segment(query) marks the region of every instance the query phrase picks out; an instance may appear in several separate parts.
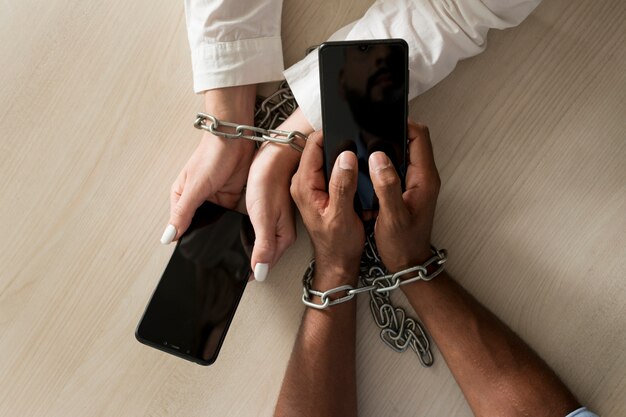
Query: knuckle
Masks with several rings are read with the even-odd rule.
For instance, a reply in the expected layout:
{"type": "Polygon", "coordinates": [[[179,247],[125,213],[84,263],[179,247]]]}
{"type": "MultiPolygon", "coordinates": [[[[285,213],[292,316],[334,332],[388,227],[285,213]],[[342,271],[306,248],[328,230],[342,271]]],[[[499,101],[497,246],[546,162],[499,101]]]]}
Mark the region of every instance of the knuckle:
{"type": "Polygon", "coordinates": [[[180,202],[179,202],[175,204],[172,209],[172,213],[176,216],[180,217],[184,217],[186,214],[186,207],[180,202]]]}
{"type": "Polygon", "coordinates": [[[429,130],[428,126],[422,123],[416,123],[416,126],[421,135],[428,137],[429,137],[429,130]]]}
{"type": "Polygon", "coordinates": [[[378,179],[378,183],[380,188],[385,189],[389,189],[397,187],[399,185],[400,181],[393,168],[394,167],[388,167],[379,172],[378,179]]]}
{"type": "Polygon", "coordinates": [[[424,193],[429,196],[437,196],[439,192],[441,185],[441,181],[438,174],[436,173],[433,175],[427,175],[422,182],[422,188],[424,193]]]}
{"type": "Polygon", "coordinates": [[[321,130],[317,130],[310,134],[308,140],[307,138],[307,143],[309,143],[314,144],[312,143],[318,144],[322,142],[323,140],[323,133],[321,130]]]}
{"type": "Polygon", "coordinates": [[[342,179],[336,179],[333,181],[331,181],[329,186],[331,190],[331,192],[335,194],[336,195],[342,196],[347,194],[349,189],[349,182],[341,180],[342,179]]]}
{"type": "Polygon", "coordinates": [[[273,250],[274,246],[274,242],[272,239],[262,238],[257,238],[254,243],[254,247],[259,250],[268,251],[269,251],[273,250]]]}

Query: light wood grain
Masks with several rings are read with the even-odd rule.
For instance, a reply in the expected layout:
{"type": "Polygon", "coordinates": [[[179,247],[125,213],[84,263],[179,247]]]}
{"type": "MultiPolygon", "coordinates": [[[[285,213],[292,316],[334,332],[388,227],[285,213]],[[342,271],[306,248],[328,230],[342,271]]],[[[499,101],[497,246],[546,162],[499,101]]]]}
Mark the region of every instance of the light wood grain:
{"type": "MultiPolygon", "coordinates": [[[[202,102],[191,91],[191,70],[181,2],[114,1],[104,2],[9,0],[0,5],[0,267],[0,416],[270,416],[302,312],[299,282],[311,250],[304,229],[299,225],[299,239],[264,283],[249,285],[217,364],[206,369],[138,344],[132,332],[173,249],[157,243],[168,216],[167,189],[199,140],[189,121],[202,102]]],[[[624,1],[547,0],[520,27],[490,34],[487,52],[460,64],[450,77],[411,103],[412,117],[429,124],[443,183],[433,241],[451,251],[450,269],[457,279],[531,344],[586,404],[604,416],[626,416],[626,13],[624,1]]],[[[379,340],[363,298],[358,309],[358,387],[360,416],[467,416],[472,415],[439,353],[432,369],[422,369],[411,353],[393,354],[379,340]]],[[[286,1],[283,12],[285,63],[294,63],[307,45],[315,44],[365,11],[368,1],[286,1]]]]}

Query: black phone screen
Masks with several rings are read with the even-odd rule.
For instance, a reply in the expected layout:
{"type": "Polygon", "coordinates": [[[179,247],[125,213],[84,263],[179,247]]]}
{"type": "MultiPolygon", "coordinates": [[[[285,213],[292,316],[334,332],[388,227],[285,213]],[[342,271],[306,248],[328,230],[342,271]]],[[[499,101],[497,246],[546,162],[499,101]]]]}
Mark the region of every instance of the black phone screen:
{"type": "Polygon", "coordinates": [[[251,273],[250,256],[254,240],[254,232],[248,217],[240,213],[206,202],[196,212],[189,228],[179,240],[170,260],[137,328],[136,337],[141,342],[192,361],[207,365],[214,362],[251,273]]]}
{"type": "Polygon", "coordinates": [[[325,164],[325,175],[328,183],[337,156],[343,151],[350,150],[357,154],[359,170],[357,196],[360,208],[364,210],[375,209],[377,204],[369,174],[368,161],[369,155],[376,151],[383,151],[389,157],[403,181],[405,168],[407,135],[408,59],[408,47],[405,41],[400,39],[333,42],[324,43],[319,50],[319,58],[325,164]]]}

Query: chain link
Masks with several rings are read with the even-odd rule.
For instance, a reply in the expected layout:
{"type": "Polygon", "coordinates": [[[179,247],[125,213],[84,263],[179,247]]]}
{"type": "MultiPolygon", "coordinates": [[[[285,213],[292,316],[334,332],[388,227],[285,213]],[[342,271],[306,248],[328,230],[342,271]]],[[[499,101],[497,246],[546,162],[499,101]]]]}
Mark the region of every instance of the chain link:
{"type": "MultiPolygon", "coordinates": [[[[304,276],[303,302],[310,307],[321,309],[351,300],[358,294],[368,292],[370,296],[370,309],[375,323],[381,329],[380,338],[388,347],[397,352],[404,352],[409,348],[415,352],[422,366],[427,367],[433,365],[433,358],[428,337],[421,323],[415,319],[406,316],[404,309],[392,305],[390,298],[390,291],[400,286],[419,280],[429,281],[442,272],[447,258],[447,251],[433,248],[434,256],[424,264],[391,274],[386,274],[386,270],[377,252],[373,234],[369,232],[360,265],[360,286],[355,288],[347,284],[324,292],[317,291],[311,288],[314,269],[314,259],[309,265],[304,276]],[[439,268],[428,275],[427,268],[436,262],[439,268]],[[320,305],[311,301],[311,296],[318,296],[322,301],[320,305]],[[416,277],[400,280],[405,275],[417,273],[416,277]],[[343,296],[333,299],[329,296],[343,293],[343,296]]],[[[299,131],[284,131],[275,129],[297,108],[297,103],[286,81],[282,81],[276,92],[265,98],[257,97],[254,117],[255,127],[222,121],[211,115],[199,112],[193,125],[197,128],[208,131],[215,135],[230,139],[246,139],[255,141],[258,145],[264,142],[286,144],[301,152],[307,137],[299,131]],[[230,131],[220,130],[229,127],[230,131]]],[[[317,47],[307,49],[307,54],[317,47]]]]}
{"type": "Polygon", "coordinates": [[[204,113],[198,113],[194,124],[194,128],[205,130],[217,136],[229,139],[245,139],[254,141],[258,143],[269,142],[288,145],[302,153],[307,136],[300,132],[279,130],[272,128],[283,122],[297,107],[297,103],[286,82],[282,82],[278,90],[265,99],[257,97],[256,108],[254,118],[256,126],[252,126],[223,121],[212,115],[204,113]]]}
{"type": "Polygon", "coordinates": [[[297,108],[297,103],[293,94],[286,81],[282,81],[275,92],[266,97],[257,96],[254,118],[254,125],[263,129],[271,129],[278,126],[288,118],[297,108]]]}
{"type": "Polygon", "coordinates": [[[429,341],[423,326],[416,320],[406,316],[404,309],[392,305],[389,292],[401,286],[414,282],[418,280],[429,281],[441,273],[447,260],[447,251],[443,249],[439,250],[432,246],[433,256],[422,265],[414,266],[392,274],[385,274],[385,268],[377,252],[373,233],[368,233],[367,239],[361,260],[360,269],[360,285],[356,288],[350,285],[344,285],[325,291],[318,291],[311,288],[314,272],[315,260],[311,261],[303,277],[303,293],[302,300],[305,305],[317,309],[324,309],[350,300],[360,293],[368,292],[370,296],[370,309],[376,325],[381,329],[380,336],[382,341],[393,350],[397,352],[404,352],[410,347],[417,355],[422,366],[427,367],[432,365],[433,359],[429,341]],[[428,266],[437,264],[437,269],[428,274],[428,266]],[[319,304],[312,300],[312,295],[320,298],[319,304]],[[413,277],[402,280],[403,276],[417,274],[413,277]],[[342,294],[342,296],[332,299],[336,294],[342,294]]]}
{"type": "MultiPolygon", "coordinates": [[[[379,294],[387,293],[404,285],[420,280],[425,281],[430,281],[444,270],[444,264],[447,259],[447,250],[433,248],[434,255],[422,265],[410,267],[392,274],[386,274],[379,259],[372,263],[369,257],[361,261],[361,285],[356,288],[350,285],[344,285],[325,291],[318,291],[311,288],[314,269],[314,259],[310,264],[303,278],[303,301],[305,305],[318,309],[322,309],[351,300],[357,293],[372,292],[379,294]],[[438,265],[437,269],[429,274],[427,267],[435,263],[438,265]],[[330,296],[344,292],[345,296],[331,300],[330,296]],[[311,301],[311,295],[320,297],[320,303],[311,301]],[[417,273],[413,277],[402,280],[405,275],[411,275],[417,273]]],[[[373,236],[369,236],[366,245],[366,252],[374,245],[373,236]]],[[[372,251],[377,258],[376,253],[372,251]]]]}

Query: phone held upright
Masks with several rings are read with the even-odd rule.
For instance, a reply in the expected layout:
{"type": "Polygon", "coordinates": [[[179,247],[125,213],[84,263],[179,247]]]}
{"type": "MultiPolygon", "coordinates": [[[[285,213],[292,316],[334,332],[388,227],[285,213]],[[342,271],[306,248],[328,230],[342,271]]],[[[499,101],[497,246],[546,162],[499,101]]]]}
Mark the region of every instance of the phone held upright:
{"type": "Polygon", "coordinates": [[[386,39],[333,42],[323,43],[319,49],[319,63],[323,129],[324,133],[324,156],[326,180],[328,181],[335,161],[341,152],[349,150],[357,154],[359,165],[357,196],[354,201],[359,211],[377,209],[377,201],[369,175],[368,156],[377,151],[385,152],[398,172],[403,180],[406,164],[408,105],[408,45],[403,39],[386,39]]]}

